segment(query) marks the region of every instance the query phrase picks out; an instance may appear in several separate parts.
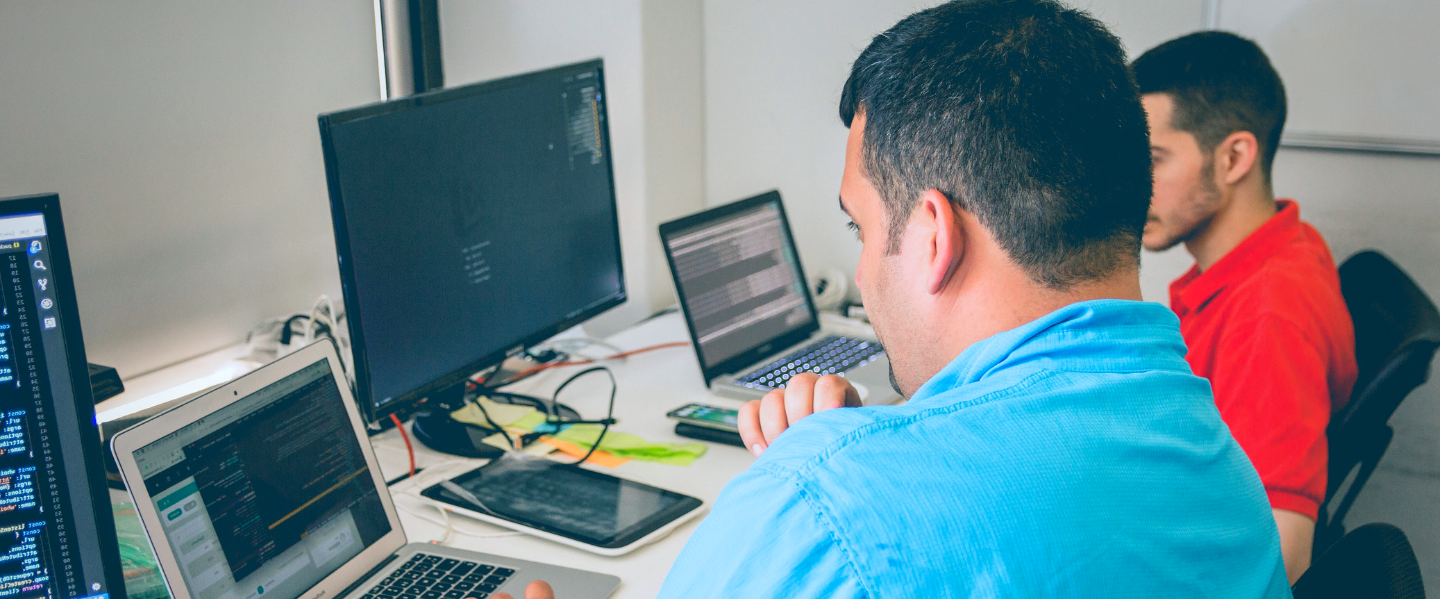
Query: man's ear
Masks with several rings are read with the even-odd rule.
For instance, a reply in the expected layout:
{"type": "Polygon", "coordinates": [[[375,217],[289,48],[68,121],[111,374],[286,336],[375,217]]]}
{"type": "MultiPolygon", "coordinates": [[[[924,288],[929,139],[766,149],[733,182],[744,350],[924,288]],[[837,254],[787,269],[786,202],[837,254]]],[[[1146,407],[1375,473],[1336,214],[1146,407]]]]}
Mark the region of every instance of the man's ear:
{"type": "Polygon", "coordinates": [[[1259,149],[1257,137],[1249,131],[1238,131],[1226,137],[1215,149],[1215,167],[1216,175],[1225,185],[1234,185],[1259,166],[1259,149]]]}
{"type": "Polygon", "coordinates": [[[927,293],[935,294],[944,288],[960,263],[964,253],[966,233],[956,212],[957,209],[946,195],[937,190],[931,189],[923,193],[915,210],[932,232],[929,239],[926,255],[929,260],[924,283],[927,293]]]}

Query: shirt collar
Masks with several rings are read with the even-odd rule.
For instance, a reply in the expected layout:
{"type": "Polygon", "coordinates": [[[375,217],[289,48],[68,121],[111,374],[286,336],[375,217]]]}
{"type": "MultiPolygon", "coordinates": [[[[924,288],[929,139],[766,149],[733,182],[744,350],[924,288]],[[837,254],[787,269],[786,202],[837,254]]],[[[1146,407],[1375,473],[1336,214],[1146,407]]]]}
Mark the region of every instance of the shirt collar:
{"type": "Polygon", "coordinates": [[[1189,365],[1184,361],[1185,347],[1176,315],[1158,303],[1117,300],[1094,300],[1069,305],[1027,324],[992,336],[972,345],[921,387],[910,400],[911,405],[961,386],[978,382],[1003,373],[1026,373],[1038,369],[1082,371],[1174,370],[1189,372],[1189,365]]]}
{"type": "Polygon", "coordinates": [[[1170,286],[1171,306],[1177,313],[1184,314],[1198,309],[1230,284],[1244,279],[1301,234],[1298,205],[1292,200],[1282,199],[1276,201],[1278,212],[1203,273],[1196,264],[1170,286]]]}

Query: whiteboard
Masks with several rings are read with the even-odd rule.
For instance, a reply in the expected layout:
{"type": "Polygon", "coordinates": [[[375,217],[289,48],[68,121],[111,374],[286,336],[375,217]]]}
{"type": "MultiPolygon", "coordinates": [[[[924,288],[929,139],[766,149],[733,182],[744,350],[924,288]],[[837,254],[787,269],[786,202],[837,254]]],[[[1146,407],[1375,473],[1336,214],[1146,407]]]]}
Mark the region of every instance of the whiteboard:
{"type": "Polygon", "coordinates": [[[1206,25],[1254,39],[1269,56],[1285,84],[1289,109],[1285,136],[1318,136],[1386,139],[1403,142],[1409,140],[1440,146],[1440,53],[1440,0],[1208,0],[1206,25]]]}

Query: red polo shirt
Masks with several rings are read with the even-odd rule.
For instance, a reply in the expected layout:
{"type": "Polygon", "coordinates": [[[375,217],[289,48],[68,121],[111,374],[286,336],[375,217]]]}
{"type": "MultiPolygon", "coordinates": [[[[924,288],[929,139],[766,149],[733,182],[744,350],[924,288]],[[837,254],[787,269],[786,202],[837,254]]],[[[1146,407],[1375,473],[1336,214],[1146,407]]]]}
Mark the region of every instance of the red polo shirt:
{"type": "Polygon", "coordinates": [[[1170,285],[1171,306],[1181,320],[1181,331],[1188,347],[1187,359],[1195,374],[1210,380],[1219,413],[1258,471],[1273,508],[1289,510],[1315,518],[1326,489],[1328,449],[1325,433],[1331,414],[1347,402],[1357,376],[1352,322],[1341,293],[1336,265],[1320,233],[1299,219],[1299,207],[1291,200],[1279,200],[1279,212],[1206,271],[1193,268],[1170,285]]]}

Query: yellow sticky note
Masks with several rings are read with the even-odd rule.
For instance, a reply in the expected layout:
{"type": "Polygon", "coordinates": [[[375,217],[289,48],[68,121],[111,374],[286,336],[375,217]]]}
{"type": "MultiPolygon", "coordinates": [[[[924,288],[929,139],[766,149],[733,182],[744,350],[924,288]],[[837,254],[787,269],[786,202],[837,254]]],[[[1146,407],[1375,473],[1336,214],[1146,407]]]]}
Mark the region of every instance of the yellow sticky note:
{"type": "MultiPolygon", "coordinates": [[[[526,405],[515,405],[498,403],[481,396],[477,401],[485,410],[496,424],[502,426],[509,426],[537,411],[534,407],[526,405]]],[[[451,417],[457,421],[478,426],[489,428],[489,424],[481,411],[473,402],[459,409],[452,412],[451,417]]]]}

